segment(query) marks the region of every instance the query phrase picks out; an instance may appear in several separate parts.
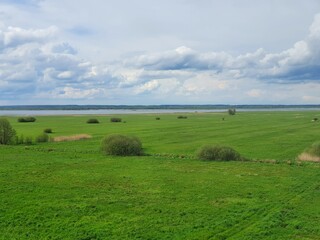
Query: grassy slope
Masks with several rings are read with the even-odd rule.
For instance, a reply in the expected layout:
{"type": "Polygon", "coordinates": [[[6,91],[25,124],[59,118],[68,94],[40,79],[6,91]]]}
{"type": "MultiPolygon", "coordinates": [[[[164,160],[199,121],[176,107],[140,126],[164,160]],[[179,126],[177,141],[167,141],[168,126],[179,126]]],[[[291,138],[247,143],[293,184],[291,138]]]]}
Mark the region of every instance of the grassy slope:
{"type": "Polygon", "coordinates": [[[309,112],[297,113],[242,113],[222,121],[222,114],[191,114],[187,120],[178,120],[175,115],[162,115],[160,121],[154,120],[154,116],[139,115],[123,116],[127,123],[112,124],[107,121],[108,117],[96,117],[104,123],[97,125],[84,124],[88,117],[38,117],[37,123],[27,124],[15,123],[15,117],[11,119],[15,129],[25,135],[36,135],[49,126],[54,129],[56,136],[81,133],[93,134],[94,139],[69,143],[47,143],[28,147],[20,146],[0,147],[0,239],[320,239],[320,203],[319,165],[313,164],[301,166],[282,164],[272,164],[245,162],[203,162],[191,159],[184,159],[165,157],[136,157],[118,158],[102,156],[98,151],[100,139],[107,133],[121,132],[137,135],[142,139],[148,153],[192,154],[196,148],[205,143],[228,143],[246,156],[256,158],[272,158],[280,160],[292,159],[307,146],[319,139],[320,125],[310,121],[316,113],[309,112]]]}

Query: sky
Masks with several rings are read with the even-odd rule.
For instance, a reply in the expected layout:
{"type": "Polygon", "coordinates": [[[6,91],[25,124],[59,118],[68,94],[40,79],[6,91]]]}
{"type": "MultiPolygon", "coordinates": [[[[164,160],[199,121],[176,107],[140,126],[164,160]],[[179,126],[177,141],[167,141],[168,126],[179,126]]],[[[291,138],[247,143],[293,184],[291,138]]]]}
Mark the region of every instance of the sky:
{"type": "Polygon", "coordinates": [[[0,105],[85,104],[119,105],[184,104],[320,104],[320,0],[314,0],[164,0],[158,1],[150,0],[0,0],[0,105]]]}

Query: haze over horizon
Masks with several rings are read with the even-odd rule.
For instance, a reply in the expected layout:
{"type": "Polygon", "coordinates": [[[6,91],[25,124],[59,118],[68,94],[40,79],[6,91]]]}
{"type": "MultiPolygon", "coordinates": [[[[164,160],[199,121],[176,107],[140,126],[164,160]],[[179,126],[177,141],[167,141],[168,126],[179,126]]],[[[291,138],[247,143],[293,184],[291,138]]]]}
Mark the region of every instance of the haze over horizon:
{"type": "Polygon", "coordinates": [[[65,1],[59,0],[0,0],[0,105],[87,104],[120,105],[215,104],[320,104],[320,2],[316,0],[300,1],[296,0],[266,1],[206,0],[149,1],[145,0],[126,1],[122,0],[65,1]]]}

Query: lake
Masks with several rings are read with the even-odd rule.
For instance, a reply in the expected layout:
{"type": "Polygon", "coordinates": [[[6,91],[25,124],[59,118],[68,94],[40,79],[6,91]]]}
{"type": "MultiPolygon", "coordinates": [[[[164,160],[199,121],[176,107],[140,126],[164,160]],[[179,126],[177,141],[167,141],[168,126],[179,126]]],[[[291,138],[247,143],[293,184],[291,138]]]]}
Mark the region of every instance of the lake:
{"type": "MultiPolygon", "coordinates": [[[[0,116],[40,116],[53,115],[51,116],[58,115],[102,115],[125,114],[154,114],[177,113],[192,113],[197,112],[202,113],[211,112],[216,113],[223,112],[227,112],[227,109],[198,109],[200,110],[192,109],[139,109],[135,110],[131,109],[95,109],[93,110],[0,110],[0,116]]],[[[247,108],[237,109],[237,112],[268,111],[320,111],[320,108],[257,108],[255,109],[251,108],[245,109],[247,108]]]]}

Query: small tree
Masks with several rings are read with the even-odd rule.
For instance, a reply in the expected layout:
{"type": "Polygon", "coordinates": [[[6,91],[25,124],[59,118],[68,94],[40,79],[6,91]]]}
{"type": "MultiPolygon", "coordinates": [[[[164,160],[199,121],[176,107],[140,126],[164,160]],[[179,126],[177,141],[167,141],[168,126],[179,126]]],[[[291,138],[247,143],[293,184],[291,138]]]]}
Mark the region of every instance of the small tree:
{"type": "Polygon", "coordinates": [[[12,127],[8,120],[4,118],[1,118],[0,121],[0,144],[6,145],[11,143],[15,137],[16,133],[16,132],[12,127]]]}

